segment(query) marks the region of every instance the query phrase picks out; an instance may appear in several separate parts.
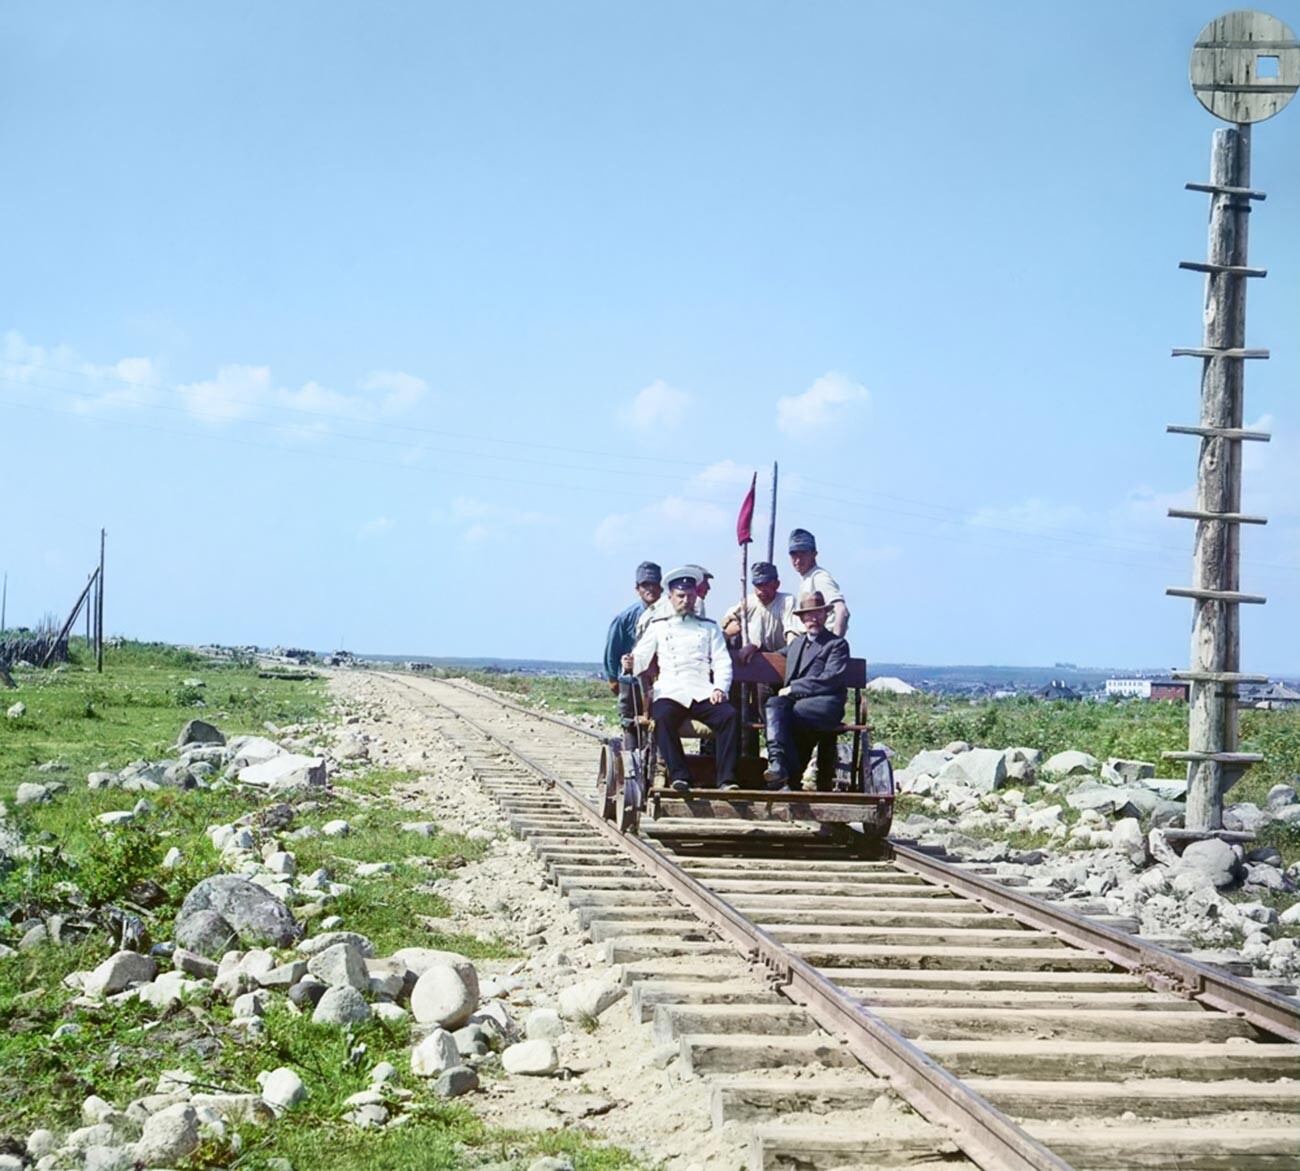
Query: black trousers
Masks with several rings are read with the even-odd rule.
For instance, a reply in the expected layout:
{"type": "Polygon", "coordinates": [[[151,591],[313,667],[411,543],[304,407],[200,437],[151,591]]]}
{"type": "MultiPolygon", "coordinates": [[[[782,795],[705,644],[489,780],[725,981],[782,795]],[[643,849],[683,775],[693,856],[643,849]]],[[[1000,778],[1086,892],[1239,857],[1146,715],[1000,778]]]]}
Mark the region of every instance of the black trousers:
{"type": "Polygon", "coordinates": [[[715,733],[717,776],[718,784],[735,783],[738,760],[738,714],[730,703],[715,704],[709,701],[694,701],[688,708],[673,700],[661,698],[654,700],[652,707],[658,752],[666,767],[669,781],[691,779],[681,742],[680,727],[688,719],[696,720],[708,726],[715,733]]]}
{"type": "MultiPolygon", "coordinates": [[[[767,743],[769,763],[793,778],[801,776],[814,751],[826,733],[839,726],[843,719],[846,701],[836,696],[819,696],[800,698],[772,695],[766,703],[767,743]]],[[[824,762],[819,759],[818,788],[828,785],[833,776],[833,759],[824,762]]]]}

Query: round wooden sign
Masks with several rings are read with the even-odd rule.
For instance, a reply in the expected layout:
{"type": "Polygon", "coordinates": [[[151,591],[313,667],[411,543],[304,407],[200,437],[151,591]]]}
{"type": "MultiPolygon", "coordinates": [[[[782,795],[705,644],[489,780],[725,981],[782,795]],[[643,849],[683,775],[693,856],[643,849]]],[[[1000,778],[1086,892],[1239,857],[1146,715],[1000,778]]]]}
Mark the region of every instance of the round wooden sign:
{"type": "Polygon", "coordinates": [[[1200,103],[1215,116],[1233,123],[1254,123],[1272,117],[1290,101],[1300,86],[1300,43],[1289,27],[1271,15],[1250,10],[1237,10],[1216,18],[1201,31],[1192,50],[1189,73],[1192,89],[1200,103]]]}

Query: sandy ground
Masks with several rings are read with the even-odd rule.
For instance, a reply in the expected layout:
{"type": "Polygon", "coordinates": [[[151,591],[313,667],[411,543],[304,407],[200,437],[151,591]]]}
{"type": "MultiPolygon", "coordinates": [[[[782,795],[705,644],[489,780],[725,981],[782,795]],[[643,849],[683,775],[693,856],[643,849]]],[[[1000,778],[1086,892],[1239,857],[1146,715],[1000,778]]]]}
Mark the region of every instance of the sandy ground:
{"type": "MultiPolygon", "coordinates": [[[[464,757],[455,744],[431,729],[406,691],[360,672],[335,672],[330,686],[353,731],[366,736],[371,762],[418,771],[418,779],[395,791],[395,798],[414,820],[430,820],[451,831],[493,834],[485,859],[457,870],[437,888],[453,908],[445,929],[510,940],[527,958],[513,961],[483,961],[477,966],[490,991],[495,982],[520,1027],[533,1007],[554,1007],[557,992],[576,981],[619,974],[603,962],[600,947],[587,942],[568,904],[546,883],[542,866],[524,843],[510,836],[493,801],[477,787],[464,757]]],[[[648,1024],[633,1023],[626,999],[606,1010],[591,1033],[574,1026],[556,1042],[563,1068],[558,1076],[541,1078],[485,1073],[482,1090],[468,1101],[484,1120],[495,1125],[541,1130],[580,1128],[675,1171],[744,1169],[749,1128],[733,1123],[714,1131],[709,1118],[707,1081],[687,1075],[655,1048],[648,1024]]]]}

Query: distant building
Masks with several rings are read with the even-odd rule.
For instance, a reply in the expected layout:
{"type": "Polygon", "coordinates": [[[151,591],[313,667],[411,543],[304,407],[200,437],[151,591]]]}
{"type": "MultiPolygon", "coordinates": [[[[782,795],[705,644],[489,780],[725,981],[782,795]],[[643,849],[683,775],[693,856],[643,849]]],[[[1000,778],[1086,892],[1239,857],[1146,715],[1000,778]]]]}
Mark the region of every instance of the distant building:
{"type": "Polygon", "coordinates": [[[1166,680],[1150,680],[1149,685],[1149,691],[1148,698],[1153,702],[1161,701],[1180,702],[1188,702],[1190,684],[1184,681],[1166,680]]]}
{"type": "Polygon", "coordinates": [[[1081,700],[1081,694],[1061,680],[1052,680],[1049,684],[1039,689],[1034,693],[1037,697],[1050,700],[1081,700]]]}
{"type": "Polygon", "coordinates": [[[1105,692],[1107,696],[1133,697],[1147,699],[1151,698],[1152,680],[1148,679],[1126,678],[1112,678],[1105,681],[1105,692]]]}
{"type": "Polygon", "coordinates": [[[1276,682],[1257,692],[1253,697],[1255,707],[1273,710],[1295,708],[1300,707],[1300,692],[1281,682],[1276,682]]]}

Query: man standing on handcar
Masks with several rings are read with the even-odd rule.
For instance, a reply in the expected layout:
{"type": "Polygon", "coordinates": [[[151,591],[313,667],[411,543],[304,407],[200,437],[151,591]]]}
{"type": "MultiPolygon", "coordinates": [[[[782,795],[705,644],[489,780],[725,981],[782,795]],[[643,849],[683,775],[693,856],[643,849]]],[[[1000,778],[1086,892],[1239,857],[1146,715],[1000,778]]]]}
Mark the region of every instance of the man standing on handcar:
{"type": "Polygon", "coordinates": [[[714,620],[698,618],[694,612],[700,573],[695,566],[684,566],[668,573],[669,596],[675,613],[651,621],[623,662],[624,670],[640,677],[657,657],[658,671],[651,711],[654,718],[657,749],[667,769],[670,786],[679,793],[691,789],[691,777],[681,742],[680,727],[688,718],[705,724],[715,733],[718,788],[737,789],[738,743],[738,715],[726,698],[732,682],[732,662],[721,632],[714,620]]]}
{"type": "Polygon", "coordinates": [[[613,619],[608,630],[604,659],[604,669],[612,693],[618,695],[620,721],[628,746],[637,743],[634,733],[638,703],[632,691],[638,684],[619,681],[621,660],[635,645],[638,619],[659,601],[662,591],[660,565],[644,560],[637,568],[635,578],[636,601],[613,619]]]}
{"type": "Polygon", "coordinates": [[[795,638],[786,649],[785,685],[766,702],[768,768],[763,777],[769,790],[789,789],[791,777],[800,777],[820,737],[842,724],[847,696],[847,677],[850,656],[847,641],[825,629],[829,608],[819,590],[802,595],[793,613],[804,623],[805,633],[795,638]]]}

